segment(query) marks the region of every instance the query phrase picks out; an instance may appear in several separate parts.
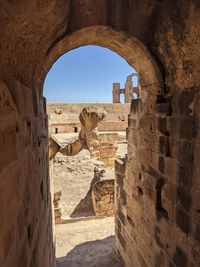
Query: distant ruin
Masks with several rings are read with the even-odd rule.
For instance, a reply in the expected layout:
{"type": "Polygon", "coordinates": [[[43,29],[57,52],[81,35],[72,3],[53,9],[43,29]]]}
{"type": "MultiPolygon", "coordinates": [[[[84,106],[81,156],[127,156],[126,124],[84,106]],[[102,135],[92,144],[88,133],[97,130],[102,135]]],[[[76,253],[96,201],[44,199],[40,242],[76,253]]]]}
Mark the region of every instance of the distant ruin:
{"type": "Polygon", "coordinates": [[[120,96],[123,95],[124,95],[124,103],[132,103],[130,102],[134,99],[137,99],[139,96],[140,86],[138,80],[139,80],[139,76],[138,73],[134,73],[130,75],[129,75],[126,80],[125,87],[126,88],[122,89],[120,87],[120,83],[113,83],[113,88],[112,92],[113,98],[113,103],[121,103],[120,96]],[[137,78],[137,86],[134,87],[133,85],[132,78],[135,77],[137,78]]]}
{"type": "MultiPolygon", "coordinates": [[[[80,132],[76,132],[58,133],[50,133],[49,146],[50,171],[55,188],[54,201],[54,211],[56,224],[68,222],[76,218],[83,219],[89,216],[89,218],[107,216],[115,215],[115,205],[114,196],[115,192],[114,173],[115,159],[125,153],[127,144],[125,131],[115,132],[117,131],[98,131],[99,126],[106,120],[107,113],[103,107],[104,104],[96,106],[91,104],[85,106],[78,116],[80,121],[80,132]],[[71,176],[71,185],[66,190],[64,184],[68,182],[71,176]],[[78,173],[79,167],[82,171],[86,166],[90,167],[88,171],[78,173]],[[79,163],[73,170],[73,162],[77,159],[79,163]],[[84,172],[88,179],[81,179],[84,172]],[[75,187],[77,180],[80,187],[75,187]],[[86,152],[86,149],[89,153],[89,158],[86,152]],[[85,196],[81,193],[85,190],[85,196]],[[73,197],[69,198],[70,194],[73,194],[73,197]],[[74,207],[72,211],[69,206],[74,207]],[[81,194],[83,198],[78,197],[81,194]],[[63,179],[63,182],[58,182],[63,179]]],[[[65,116],[71,107],[65,104],[64,109],[59,108],[58,121],[60,116],[65,116]]],[[[49,121],[49,130],[52,127],[50,119],[49,121]]],[[[113,103],[109,106],[115,106],[113,103]]],[[[111,119],[113,114],[110,113],[111,119]]],[[[114,116],[113,119],[119,118],[114,116]]],[[[125,121],[127,122],[127,117],[125,121]]],[[[120,128],[120,120],[119,125],[120,128]]]]}
{"type": "Polygon", "coordinates": [[[58,151],[62,154],[65,155],[69,156],[73,156],[79,153],[84,148],[89,150],[92,149],[94,150],[97,149],[99,142],[97,126],[101,120],[102,121],[106,116],[106,112],[102,109],[98,107],[94,106],[89,106],[91,107],[85,107],[81,112],[79,116],[81,127],[78,137],[74,142],[70,142],[63,147],[60,147],[59,143],[51,136],[50,135],[49,146],[49,159],[52,159],[58,151]]]}
{"type": "MultiPolygon", "coordinates": [[[[47,110],[49,122],[49,134],[64,133],[70,133],[74,132],[75,133],[79,132],[81,128],[81,124],[79,119],[79,115],[83,109],[83,108],[93,106],[95,104],[88,103],[48,103],[47,106],[47,110]]],[[[105,119],[99,124],[98,128],[100,132],[107,131],[113,132],[118,131],[126,131],[128,123],[128,116],[130,109],[130,103],[121,104],[119,103],[95,103],[96,106],[105,110],[107,115],[105,119]]]]}

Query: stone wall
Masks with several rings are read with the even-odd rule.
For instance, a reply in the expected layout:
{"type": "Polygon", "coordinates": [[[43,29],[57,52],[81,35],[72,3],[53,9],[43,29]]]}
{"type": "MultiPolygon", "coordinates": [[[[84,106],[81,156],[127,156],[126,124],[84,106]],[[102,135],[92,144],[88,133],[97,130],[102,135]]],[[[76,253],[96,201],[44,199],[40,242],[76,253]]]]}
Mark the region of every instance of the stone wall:
{"type": "Polygon", "coordinates": [[[17,266],[31,267],[42,266],[54,266],[54,253],[52,224],[51,207],[50,182],[48,172],[47,142],[48,138],[47,133],[47,118],[43,109],[44,105],[40,105],[41,109],[37,109],[33,101],[38,102],[39,100],[32,90],[19,82],[9,77],[9,82],[0,81],[0,152],[1,156],[0,165],[0,195],[1,209],[0,232],[0,266],[6,267],[17,266]]]}
{"type": "Polygon", "coordinates": [[[130,104],[120,104],[98,103],[92,104],[90,103],[81,104],[47,104],[47,111],[49,118],[49,133],[62,133],[79,132],[80,128],[79,114],[80,114],[83,108],[92,106],[96,106],[105,110],[107,114],[105,119],[99,124],[98,129],[100,131],[125,131],[127,127],[128,117],[130,110],[130,104]]]}
{"type": "Polygon", "coordinates": [[[100,143],[99,150],[99,159],[108,167],[114,167],[114,163],[117,153],[118,148],[117,144],[118,142],[118,133],[112,133],[106,132],[108,133],[100,133],[99,136],[100,143]]]}
{"type": "Polygon", "coordinates": [[[124,158],[119,158],[115,160],[115,234],[116,250],[120,258],[123,259],[124,263],[125,263],[127,256],[124,251],[125,241],[125,227],[126,209],[126,192],[124,188],[125,175],[126,163],[126,159],[124,158]]]}
{"type": "MultiPolygon", "coordinates": [[[[56,115],[71,114],[73,115],[76,114],[74,117],[75,119],[76,117],[78,122],[79,121],[78,117],[84,107],[89,106],[96,106],[102,108],[107,112],[107,117],[109,121],[111,117],[112,118],[118,116],[123,113],[128,114],[130,110],[130,104],[128,103],[123,104],[115,103],[70,103],[48,103],[47,106],[47,113],[50,114],[58,114],[56,115]]],[[[71,117],[72,120],[74,118],[72,117],[71,117]]]]}
{"type": "Polygon", "coordinates": [[[131,113],[129,117],[128,138],[128,154],[125,178],[123,166],[116,164],[116,177],[118,185],[117,196],[117,216],[116,220],[117,238],[117,246],[119,251],[127,266],[196,266],[200,265],[199,242],[199,203],[196,201],[199,195],[199,175],[199,153],[198,136],[195,125],[199,120],[196,107],[197,102],[199,98],[199,92],[189,91],[176,93],[173,97],[155,96],[155,103],[148,100],[145,103],[140,100],[132,100],[131,113]],[[190,130],[184,127],[190,125],[190,130]]]}
{"type": "Polygon", "coordinates": [[[114,216],[115,214],[115,205],[114,198],[115,200],[114,183],[114,179],[109,179],[105,180],[106,179],[98,181],[93,185],[92,190],[92,201],[95,214],[97,217],[106,216],[114,216]]]}
{"type": "MultiPolygon", "coordinates": [[[[79,132],[81,128],[81,127],[80,123],[51,123],[49,126],[49,131],[51,134],[60,133],[66,133],[79,132]]],[[[104,121],[100,123],[98,129],[100,131],[114,131],[112,132],[121,131],[125,131],[127,127],[127,121],[116,122],[112,122],[104,121]]]]}

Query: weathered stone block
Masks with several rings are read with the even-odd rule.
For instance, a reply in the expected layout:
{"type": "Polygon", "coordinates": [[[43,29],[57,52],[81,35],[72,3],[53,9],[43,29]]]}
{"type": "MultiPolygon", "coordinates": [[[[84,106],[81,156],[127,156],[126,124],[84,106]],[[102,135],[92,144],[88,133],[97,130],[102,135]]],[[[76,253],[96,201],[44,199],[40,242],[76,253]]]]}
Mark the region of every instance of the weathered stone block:
{"type": "Polygon", "coordinates": [[[185,118],[180,117],[179,126],[179,134],[180,138],[181,138],[185,139],[190,140],[196,137],[197,135],[197,126],[195,120],[196,119],[192,116],[190,116],[185,118]]]}
{"type": "Polygon", "coordinates": [[[188,90],[188,89],[177,93],[177,94],[174,95],[172,101],[173,109],[177,114],[177,112],[182,115],[189,115],[193,114],[192,105],[192,104],[194,100],[194,91],[192,90],[188,90]]]}
{"type": "Polygon", "coordinates": [[[154,115],[143,115],[140,117],[139,124],[141,130],[142,128],[144,132],[149,132],[149,133],[153,132],[154,133],[157,129],[157,117],[154,115]]]}
{"type": "Polygon", "coordinates": [[[178,205],[180,205],[181,209],[183,209],[186,211],[184,212],[189,212],[191,205],[191,198],[190,194],[191,194],[190,190],[185,189],[187,188],[182,187],[178,187],[177,190],[178,205]]]}
{"type": "Polygon", "coordinates": [[[188,267],[188,257],[186,252],[181,249],[182,248],[177,247],[173,257],[174,261],[177,266],[186,267],[188,267]]]}
{"type": "Polygon", "coordinates": [[[176,218],[176,222],[177,224],[180,228],[185,234],[189,234],[190,228],[189,215],[185,212],[182,210],[177,208],[176,218]]]}
{"type": "Polygon", "coordinates": [[[159,150],[160,154],[162,154],[167,157],[171,156],[170,155],[170,151],[169,138],[165,136],[160,136],[159,139],[159,150]]]}
{"type": "Polygon", "coordinates": [[[130,112],[132,113],[136,113],[140,111],[141,109],[141,100],[139,99],[134,99],[131,101],[131,105],[130,112]]]}
{"type": "Polygon", "coordinates": [[[164,173],[165,171],[165,158],[161,156],[159,156],[158,161],[158,168],[161,173],[164,173]]]}
{"type": "Polygon", "coordinates": [[[10,124],[9,126],[9,124],[2,127],[0,129],[0,151],[1,155],[4,155],[1,157],[0,166],[0,173],[2,172],[4,168],[8,167],[8,165],[17,159],[17,146],[16,125],[10,124]]]}
{"type": "Polygon", "coordinates": [[[160,114],[168,116],[171,116],[172,114],[172,107],[171,103],[160,103],[156,105],[156,111],[160,114]]]}
{"type": "Polygon", "coordinates": [[[114,180],[103,180],[95,183],[95,184],[92,188],[92,200],[94,211],[96,216],[107,216],[114,215],[115,211],[115,207],[114,184],[114,180]]]}

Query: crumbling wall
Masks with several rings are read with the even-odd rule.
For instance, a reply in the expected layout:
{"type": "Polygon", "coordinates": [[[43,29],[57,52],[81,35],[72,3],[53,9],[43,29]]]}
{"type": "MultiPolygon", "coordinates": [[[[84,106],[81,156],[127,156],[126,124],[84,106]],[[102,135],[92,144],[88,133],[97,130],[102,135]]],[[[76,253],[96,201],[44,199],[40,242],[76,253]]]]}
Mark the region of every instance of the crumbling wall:
{"type": "MultiPolygon", "coordinates": [[[[81,128],[81,124],[79,123],[50,123],[49,126],[49,132],[50,134],[61,133],[66,133],[79,132],[81,128]]],[[[121,131],[125,131],[127,127],[128,123],[126,119],[125,121],[104,121],[100,123],[99,128],[98,126],[99,131],[114,131],[112,132],[121,131]]],[[[128,119],[128,115],[127,113],[127,117],[128,119]]]]}
{"type": "Polygon", "coordinates": [[[95,214],[97,217],[102,216],[111,216],[115,214],[115,209],[114,194],[115,196],[114,187],[114,179],[110,179],[98,181],[93,185],[92,190],[92,201],[95,214]]]}
{"type": "MultiPolygon", "coordinates": [[[[53,157],[50,161],[50,168],[54,182],[55,191],[54,198],[55,223],[58,224],[80,217],[93,216],[107,216],[114,215],[114,177],[113,173],[114,161],[116,154],[117,144],[118,138],[125,139],[124,134],[119,138],[117,133],[101,133],[98,140],[91,140],[94,142],[98,141],[99,147],[94,157],[93,150],[88,151],[83,149],[75,155],[67,155],[64,153],[57,152],[60,146],[66,148],[69,141],[73,145],[75,140],[78,138],[78,134],[59,134],[51,136],[49,148],[50,158],[53,157]],[[97,166],[103,168],[102,172],[99,172],[97,166]],[[107,147],[110,147],[108,152],[107,147]]],[[[94,114],[92,119],[87,116],[86,120],[94,120],[94,114]]],[[[84,131],[88,130],[87,126],[84,131]]]]}
{"type": "MultiPolygon", "coordinates": [[[[88,105],[88,107],[95,105],[90,103],[86,104],[76,103],[78,104],[47,104],[47,111],[49,118],[49,131],[51,134],[56,133],[70,133],[75,131],[79,132],[81,125],[79,121],[79,115],[84,107],[88,105]]],[[[95,103],[96,106],[105,110],[107,114],[106,119],[100,122],[98,127],[99,131],[125,131],[127,127],[128,120],[128,116],[130,109],[130,104],[123,104],[95,103]]]]}
{"type": "Polygon", "coordinates": [[[110,168],[114,167],[114,163],[117,153],[118,148],[117,144],[118,138],[118,133],[100,133],[99,136],[100,140],[99,151],[99,159],[104,162],[105,166],[112,167],[110,168]]]}
{"type": "Polygon", "coordinates": [[[125,219],[127,216],[127,220],[130,221],[126,214],[126,202],[127,194],[124,187],[125,176],[126,164],[126,159],[124,158],[117,158],[115,162],[115,233],[116,251],[124,262],[125,263],[127,264],[127,255],[125,255],[124,248],[126,242],[125,241],[125,227],[126,227],[125,223],[125,219]]]}

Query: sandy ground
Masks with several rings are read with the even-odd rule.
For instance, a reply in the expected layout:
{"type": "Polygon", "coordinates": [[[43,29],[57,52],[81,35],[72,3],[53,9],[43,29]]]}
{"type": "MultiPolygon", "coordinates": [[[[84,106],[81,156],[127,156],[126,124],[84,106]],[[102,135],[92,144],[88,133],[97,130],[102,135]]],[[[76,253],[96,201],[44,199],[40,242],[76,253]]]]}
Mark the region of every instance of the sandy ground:
{"type": "Polygon", "coordinates": [[[54,166],[53,170],[54,184],[55,192],[60,191],[62,192],[61,205],[62,203],[62,218],[66,220],[66,219],[92,216],[96,215],[94,213],[91,196],[91,184],[95,182],[94,171],[94,167],[99,166],[100,170],[105,168],[105,173],[103,179],[114,179],[114,174],[112,170],[108,168],[103,167],[103,163],[99,161],[93,160],[90,157],[90,153],[86,150],[82,150],[78,155],[74,156],[64,156],[59,153],[58,152],[54,160],[54,166]]]}
{"type": "Polygon", "coordinates": [[[113,216],[108,218],[77,222],[60,225],[56,225],[56,245],[57,267],[123,267],[122,263],[119,262],[115,253],[114,236],[114,220],[113,216]]]}
{"type": "Polygon", "coordinates": [[[55,192],[60,191],[62,192],[62,215],[63,219],[74,218],[84,216],[91,216],[95,214],[91,209],[91,203],[84,201],[90,188],[91,182],[94,176],[94,165],[91,160],[89,151],[83,149],[78,155],[70,157],[62,155],[58,152],[54,160],[54,166],[53,170],[54,184],[55,192]]]}

